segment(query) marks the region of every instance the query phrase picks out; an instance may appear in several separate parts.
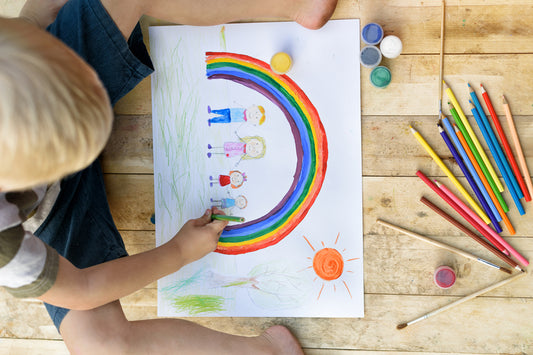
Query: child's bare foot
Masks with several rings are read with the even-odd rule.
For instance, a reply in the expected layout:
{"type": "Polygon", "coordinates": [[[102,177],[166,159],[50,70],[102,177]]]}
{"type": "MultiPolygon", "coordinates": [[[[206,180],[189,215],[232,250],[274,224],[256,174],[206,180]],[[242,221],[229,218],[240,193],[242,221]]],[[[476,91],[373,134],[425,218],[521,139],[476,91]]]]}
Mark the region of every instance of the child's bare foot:
{"type": "Polygon", "coordinates": [[[326,23],[331,17],[336,7],[338,0],[297,0],[299,4],[294,16],[292,19],[304,27],[311,29],[318,29],[325,25],[326,23]]]}
{"type": "Polygon", "coordinates": [[[264,342],[268,349],[270,349],[272,354],[281,355],[302,355],[304,354],[298,341],[286,327],[280,325],[276,325],[269,328],[258,337],[260,341],[264,342]]]}

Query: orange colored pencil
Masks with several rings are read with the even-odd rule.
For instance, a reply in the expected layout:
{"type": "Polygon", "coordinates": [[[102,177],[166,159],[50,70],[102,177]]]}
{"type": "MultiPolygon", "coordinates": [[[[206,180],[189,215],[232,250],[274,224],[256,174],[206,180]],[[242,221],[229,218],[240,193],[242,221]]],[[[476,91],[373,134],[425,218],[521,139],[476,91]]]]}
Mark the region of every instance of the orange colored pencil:
{"type": "Polygon", "coordinates": [[[469,147],[463,135],[456,125],[454,124],[454,128],[457,135],[467,154],[487,191],[494,204],[496,208],[500,214],[510,234],[514,235],[516,232],[511,223],[497,199],[494,193],[490,187],[489,183],[482,171],[472,152],[469,147]]]}
{"type": "Polygon", "coordinates": [[[528,189],[529,195],[525,194],[524,195],[527,202],[531,201],[531,195],[533,195],[533,186],[527,164],[521,146],[512,115],[508,104],[504,96],[502,94],[502,100],[503,106],[505,111],[510,132],[514,142],[515,148],[519,161],[521,167],[521,171],[528,189]]]}

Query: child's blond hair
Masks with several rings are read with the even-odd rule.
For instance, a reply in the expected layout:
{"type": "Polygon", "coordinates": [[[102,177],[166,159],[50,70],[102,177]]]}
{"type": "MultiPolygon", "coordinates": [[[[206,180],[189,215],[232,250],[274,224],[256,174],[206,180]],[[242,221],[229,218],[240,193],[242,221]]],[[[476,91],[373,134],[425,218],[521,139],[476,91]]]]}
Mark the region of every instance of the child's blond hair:
{"type": "Polygon", "coordinates": [[[100,91],[94,89],[94,85],[79,77],[66,60],[56,53],[57,48],[40,44],[40,42],[31,38],[37,30],[29,26],[11,28],[10,21],[17,20],[0,18],[0,188],[21,189],[55,181],[90,164],[102,150],[110,134],[113,116],[108,97],[100,91]]]}

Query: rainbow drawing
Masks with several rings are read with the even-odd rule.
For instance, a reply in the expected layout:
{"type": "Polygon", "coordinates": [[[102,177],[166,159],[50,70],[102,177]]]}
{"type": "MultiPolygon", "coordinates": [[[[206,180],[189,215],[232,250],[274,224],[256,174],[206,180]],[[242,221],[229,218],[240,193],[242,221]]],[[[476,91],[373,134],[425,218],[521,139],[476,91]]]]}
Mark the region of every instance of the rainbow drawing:
{"type": "Polygon", "coordinates": [[[279,203],[264,216],[239,225],[227,227],[222,234],[216,251],[223,254],[240,254],[255,251],[276,244],[289,234],[304,218],[316,199],[321,189],[325,176],[327,166],[328,150],[326,134],[317,111],[309,99],[298,85],[286,75],[275,74],[267,63],[246,55],[223,52],[206,52],[207,79],[224,79],[241,84],[263,95],[280,108],[289,122],[295,143],[297,162],[292,185],[279,203]]]}

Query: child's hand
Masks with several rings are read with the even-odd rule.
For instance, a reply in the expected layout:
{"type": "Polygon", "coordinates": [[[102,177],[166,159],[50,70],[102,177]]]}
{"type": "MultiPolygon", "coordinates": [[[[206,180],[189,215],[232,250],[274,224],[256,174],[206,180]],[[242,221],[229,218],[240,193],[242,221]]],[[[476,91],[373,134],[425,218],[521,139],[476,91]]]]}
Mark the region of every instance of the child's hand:
{"type": "Polygon", "coordinates": [[[202,217],[190,220],[183,226],[170,242],[174,244],[178,248],[179,258],[182,264],[185,265],[201,258],[216,249],[219,237],[229,221],[211,220],[211,213],[222,214],[224,213],[215,207],[207,211],[202,217]]]}

